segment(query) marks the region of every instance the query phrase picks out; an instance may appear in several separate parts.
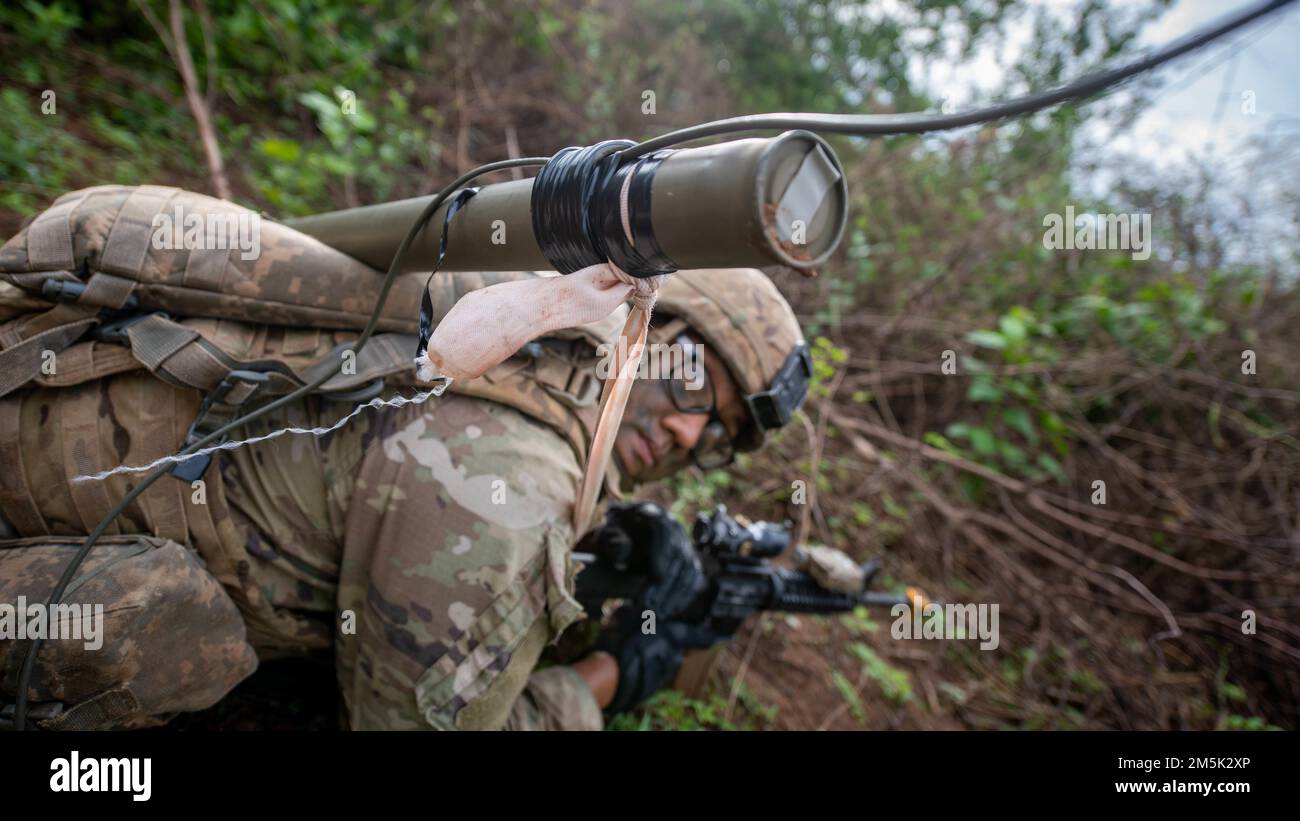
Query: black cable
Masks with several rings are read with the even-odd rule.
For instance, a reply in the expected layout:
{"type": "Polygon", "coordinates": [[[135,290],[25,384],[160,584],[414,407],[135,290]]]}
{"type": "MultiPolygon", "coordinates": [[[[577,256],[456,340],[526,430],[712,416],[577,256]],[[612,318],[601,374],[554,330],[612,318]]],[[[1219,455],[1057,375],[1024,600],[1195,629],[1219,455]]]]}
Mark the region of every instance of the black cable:
{"type": "Polygon", "coordinates": [[[448,246],[448,237],[451,224],[455,216],[464,205],[477,194],[480,188],[462,188],[450,201],[444,215],[437,256],[424,286],[418,320],[418,340],[415,356],[416,361],[426,356],[429,341],[434,329],[434,307],[430,291],[432,280],[440,268],[445,258],[448,246]]]}
{"type": "MultiPolygon", "coordinates": [[[[460,188],[479,176],[495,171],[518,167],[543,165],[550,159],[546,157],[532,157],[488,163],[471,170],[440,191],[423,210],[400,244],[379,291],[379,296],[368,322],[351,350],[358,354],[376,329],[383,308],[410,245],[445,200],[460,188]]],[[[47,613],[60,603],[68,585],[93,546],[117,517],[156,480],[170,471],[171,465],[163,465],[153,471],[108,512],[89,535],[86,541],[71,560],[46,603],[47,613]]],[[[228,423],[181,450],[175,455],[186,456],[223,437],[230,432],[317,389],[335,374],[326,371],[309,383],[228,423]]],[[[18,680],[14,718],[16,731],[25,730],[29,686],[43,638],[38,637],[31,640],[18,680]]]]}
{"type": "Polygon", "coordinates": [[[645,141],[621,154],[625,161],[657,150],[702,138],[745,131],[799,129],[864,136],[915,134],[953,129],[1032,113],[1069,100],[1085,98],[1205,45],[1263,16],[1290,4],[1295,0],[1267,0],[1228,17],[1198,32],[1194,32],[1127,65],[1089,75],[1066,85],[986,107],[953,114],[914,114],[856,115],[797,113],[775,113],[734,117],[677,130],[645,141]]]}
{"type": "MultiPolygon", "coordinates": [[[[779,113],[729,118],[671,132],[619,151],[620,167],[630,160],[686,141],[735,132],[794,128],[862,136],[912,134],[952,129],[1031,113],[1069,100],[1084,98],[1201,47],[1262,16],[1288,5],[1295,0],[1269,0],[1178,40],[1130,64],[1085,77],[1061,87],[979,109],[951,115],[933,114],[852,115],[779,113]]],[[[484,173],[511,168],[547,164],[551,158],[535,157],[488,163],[467,173],[439,192],[424,209],[400,244],[384,280],[372,315],[352,351],[359,352],[373,333],[408,247],[440,206],[453,192],[484,173]]],[[[128,506],[171,467],[161,465],[134,488],[96,526],[64,572],[46,604],[47,612],[60,602],[69,583],[98,538],[128,506]]],[[[310,383],[221,427],[178,452],[178,456],[188,455],[232,431],[317,389],[333,374],[325,373],[310,383]]],[[[19,676],[15,709],[15,729],[26,729],[27,693],[42,639],[32,639],[19,676]]],[[[576,244],[587,222],[585,205],[570,203],[563,207],[580,209],[578,214],[570,213],[571,222],[548,220],[546,224],[564,232],[568,243],[576,244]]],[[[588,249],[573,247],[565,251],[566,266],[590,253],[588,249]]]]}

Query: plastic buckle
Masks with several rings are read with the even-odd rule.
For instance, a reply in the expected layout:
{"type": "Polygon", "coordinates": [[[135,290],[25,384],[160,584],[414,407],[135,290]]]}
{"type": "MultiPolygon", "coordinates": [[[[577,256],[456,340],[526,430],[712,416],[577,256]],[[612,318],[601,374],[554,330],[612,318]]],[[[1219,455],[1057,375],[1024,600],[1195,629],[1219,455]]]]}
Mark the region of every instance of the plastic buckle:
{"type": "MultiPolygon", "coordinates": [[[[42,283],[41,294],[44,299],[54,302],[78,302],[87,289],[87,283],[80,280],[54,279],[47,279],[42,283]]],[[[121,309],[133,311],[139,306],[139,299],[137,294],[132,292],[121,309]]]]}
{"type": "Polygon", "coordinates": [[[159,316],[164,319],[171,319],[170,315],[165,312],[160,311],[129,316],[102,324],[95,329],[91,336],[98,341],[125,345],[130,346],[128,332],[129,328],[139,322],[151,316],[159,316]]]}
{"type": "Polygon", "coordinates": [[[551,396],[573,410],[593,407],[597,404],[603,385],[602,381],[589,372],[575,367],[567,380],[564,388],[560,388],[541,382],[543,389],[551,396]],[[571,388],[575,381],[579,382],[577,388],[571,388]]]}
{"type": "Polygon", "coordinates": [[[744,397],[752,416],[759,428],[767,431],[786,426],[805,399],[813,372],[810,353],[805,343],[798,343],[773,380],[771,389],[744,397]]]}
{"type": "Polygon", "coordinates": [[[47,279],[42,284],[41,292],[44,299],[56,302],[72,302],[78,300],[85,290],[87,284],[79,280],[65,280],[47,279]]]}
{"type": "MultiPolygon", "coordinates": [[[[187,433],[183,447],[189,447],[204,438],[210,431],[220,426],[220,422],[209,425],[212,406],[222,401],[238,383],[253,383],[256,387],[269,383],[269,374],[246,370],[232,370],[213,391],[203,400],[195,419],[187,433]]],[[[206,470],[211,461],[212,453],[186,459],[172,467],[170,474],[184,481],[191,482],[196,481],[206,470]]],[[[234,407],[239,408],[257,393],[257,387],[234,407]]],[[[225,442],[224,436],[220,441],[225,442]]]]}
{"type": "MultiPolygon", "coordinates": [[[[39,726],[39,723],[57,718],[65,712],[66,706],[61,702],[42,702],[30,705],[27,714],[27,727],[39,726]]],[[[16,704],[6,701],[0,708],[0,731],[15,731],[15,720],[16,704]]]]}
{"type": "Polygon", "coordinates": [[[342,402],[352,404],[358,404],[363,403],[379,395],[383,390],[385,383],[385,378],[381,376],[376,378],[369,383],[358,388],[348,391],[322,392],[318,394],[324,399],[334,402],[342,402]]]}

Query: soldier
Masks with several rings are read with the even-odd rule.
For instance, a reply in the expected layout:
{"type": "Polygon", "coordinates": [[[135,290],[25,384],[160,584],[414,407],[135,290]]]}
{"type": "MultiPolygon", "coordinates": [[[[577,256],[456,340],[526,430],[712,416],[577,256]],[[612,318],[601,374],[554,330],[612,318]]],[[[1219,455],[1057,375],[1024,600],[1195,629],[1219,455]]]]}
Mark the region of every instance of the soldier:
{"type": "MultiPolygon", "coordinates": [[[[79,595],[107,583],[144,590],[148,567],[121,570],[156,542],[191,585],[160,585],[174,608],[200,594],[205,604],[192,621],[137,612],[143,592],[109,614],[133,640],[95,682],[69,680],[65,671],[81,668],[43,650],[33,700],[77,705],[45,726],[142,726],[175,711],[202,709],[247,676],[259,659],[333,652],[348,725],[353,728],[599,728],[604,710],[626,710],[666,683],[687,647],[707,644],[712,637],[671,619],[698,585],[698,561],[681,527],[655,507],[612,505],[606,522],[653,577],[647,600],[657,603],[658,631],[646,636],[620,619],[592,654],[574,664],[534,671],[541,652],[583,613],[573,596],[572,515],[595,414],[598,365],[586,341],[543,339],[533,349],[427,403],[365,410],[344,427],[322,436],[289,436],[217,453],[183,481],[161,478],[119,515],[81,572],[79,595]],[[221,586],[215,593],[187,568],[196,555],[221,586]],[[166,657],[150,654],[154,637],[165,639],[166,657]]],[[[106,341],[80,341],[39,385],[0,398],[0,537],[31,537],[0,551],[0,594],[49,589],[70,536],[87,533],[138,480],[128,474],[85,483],[71,477],[122,464],[140,464],[172,451],[204,409],[188,378],[210,374],[214,353],[234,360],[315,362],[339,341],[327,331],[212,319],[187,320],[182,328],[154,316],[130,329],[131,349],[106,341]],[[162,351],[145,372],[137,358],[141,351],[162,351]]],[[[611,497],[692,464],[718,468],[786,423],[805,395],[812,368],[793,312],[769,280],[757,270],[679,271],[661,289],[651,341],[702,352],[703,372],[635,381],[605,486],[611,497]]],[[[288,265],[289,296],[306,275],[364,284],[369,273],[338,253],[271,227],[254,278],[288,265]]],[[[328,427],[347,406],[315,394],[244,426],[241,439],[289,426],[328,427]]],[[[10,242],[0,260],[19,284],[49,247],[10,242]]],[[[139,257],[163,272],[176,265],[187,283],[208,269],[191,257],[152,251],[139,257]]],[[[86,215],[88,239],[74,248],[138,244],[125,227],[104,237],[100,222],[86,215]]],[[[19,654],[0,645],[1,687],[12,697],[19,654]]],[[[40,300],[6,294],[19,322],[40,300]]],[[[130,191],[105,188],[92,194],[115,205],[130,191]]],[[[55,307],[48,323],[74,318],[80,307],[55,307]]],[[[475,278],[435,278],[434,287],[475,278]]]]}
{"type": "MultiPolygon", "coordinates": [[[[253,575],[276,607],[297,614],[319,614],[317,644],[334,643],[339,684],[352,728],[512,728],[599,729],[604,708],[628,709],[665,684],[685,648],[708,640],[683,625],[660,622],[654,637],[627,630],[575,664],[532,672],[543,649],[582,614],[573,598],[568,553],[576,539],[569,522],[583,467],[562,435],[505,404],[450,394],[428,405],[381,409],[319,439],[284,438],[223,454],[222,475],[231,514],[245,535],[253,575]],[[354,614],[355,634],[333,628],[337,612],[354,614]]],[[[675,273],[660,291],[654,339],[703,348],[703,379],[637,379],[613,452],[623,490],[696,464],[709,469],[727,465],[735,452],[757,449],[767,431],[784,424],[803,398],[810,369],[794,313],[766,276],[752,269],[675,273]]],[[[610,515],[656,567],[670,614],[691,586],[692,550],[683,530],[663,512],[619,506],[610,515]]],[[[249,436],[290,424],[315,425],[324,421],[305,405],[250,425],[249,436]]]]}

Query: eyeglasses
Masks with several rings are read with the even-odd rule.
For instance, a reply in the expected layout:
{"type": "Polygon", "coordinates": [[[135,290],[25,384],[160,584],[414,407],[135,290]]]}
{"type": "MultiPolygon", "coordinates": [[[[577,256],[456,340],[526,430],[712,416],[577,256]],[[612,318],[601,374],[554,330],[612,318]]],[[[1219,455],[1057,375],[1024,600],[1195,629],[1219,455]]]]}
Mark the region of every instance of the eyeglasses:
{"type": "Polygon", "coordinates": [[[717,469],[731,464],[735,455],[734,444],[731,435],[717,410],[714,386],[703,365],[702,351],[698,351],[695,343],[685,337],[679,337],[676,341],[686,352],[685,362],[694,364],[695,378],[689,381],[679,377],[661,379],[675,407],[679,412],[691,414],[707,414],[709,419],[690,453],[692,460],[697,467],[706,470],[717,469]]]}

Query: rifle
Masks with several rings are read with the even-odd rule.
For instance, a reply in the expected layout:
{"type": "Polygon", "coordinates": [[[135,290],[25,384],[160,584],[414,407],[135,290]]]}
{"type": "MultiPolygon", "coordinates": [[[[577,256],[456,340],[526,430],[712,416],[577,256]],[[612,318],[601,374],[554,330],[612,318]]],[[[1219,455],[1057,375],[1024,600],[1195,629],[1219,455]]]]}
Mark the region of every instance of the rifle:
{"type": "MultiPolygon", "coordinates": [[[[731,636],[752,612],[776,612],[824,614],[850,612],[859,606],[890,607],[899,604],[910,606],[922,595],[911,588],[902,596],[873,591],[869,589],[881,566],[874,559],[858,566],[863,579],[859,591],[845,592],[825,588],[809,572],[774,565],[770,561],[790,548],[790,525],[763,521],[748,523],[743,517],[733,518],[721,504],[715,511],[700,513],[693,524],[692,539],[703,565],[708,584],[676,620],[708,626],[720,636],[731,636]]],[[[605,599],[624,599],[639,605],[649,581],[645,576],[618,570],[591,553],[574,552],[572,557],[585,565],[576,578],[576,597],[591,617],[598,618],[605,599]]]]}

